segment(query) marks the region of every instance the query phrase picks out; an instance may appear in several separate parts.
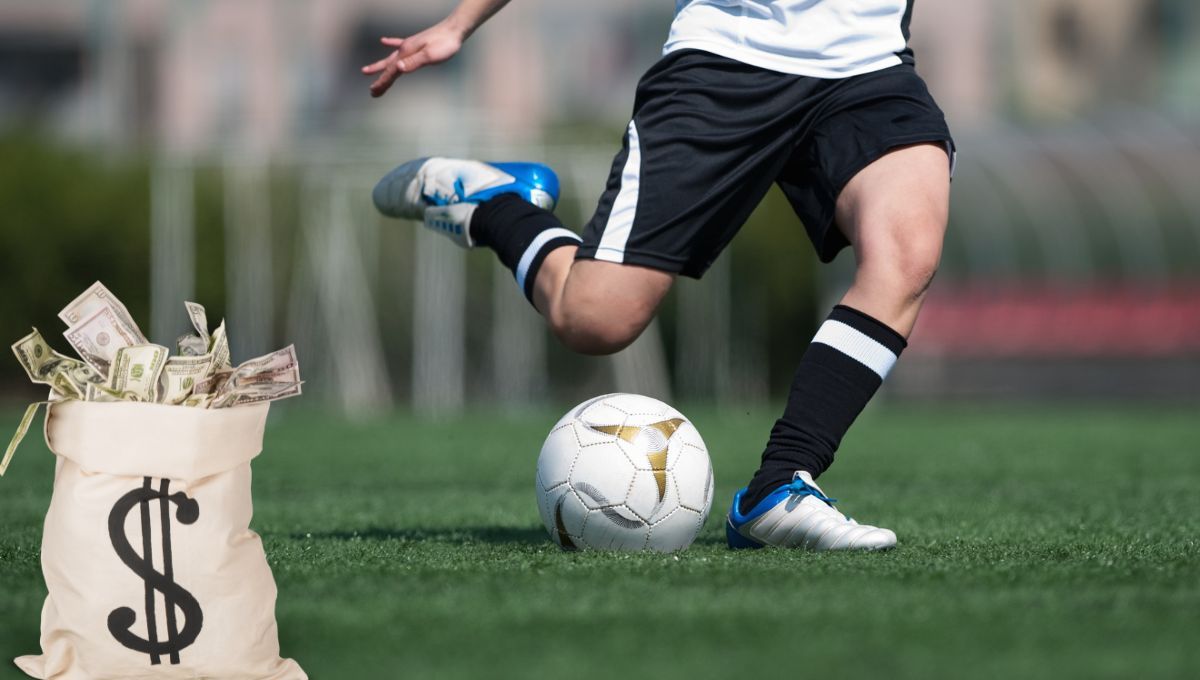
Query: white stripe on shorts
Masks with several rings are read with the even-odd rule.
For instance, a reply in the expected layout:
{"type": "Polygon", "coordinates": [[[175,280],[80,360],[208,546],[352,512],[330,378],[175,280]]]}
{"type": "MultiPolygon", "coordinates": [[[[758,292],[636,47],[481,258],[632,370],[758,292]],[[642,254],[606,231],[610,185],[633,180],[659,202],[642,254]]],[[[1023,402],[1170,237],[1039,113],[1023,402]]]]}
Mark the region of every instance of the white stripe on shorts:
{"type": "Polygon", "coordinates": [[[580,237],[566,228],[551,228],[539,233],[526,249],[523,254],[514,273],[520,290],[525,291],[525,280],[529,269],[540,250],[547,242],[555,238],[565,237],[580,241],[580,237]]]}
{"type": "Polygon", "coordinates": [[[635,220],[639,191],[641,158],[639,138],[635,122],[631,121],[627,129],[628,147],[628,155],[622,172],[620,188],[612,206],[595,255],[596,259],[619,263],[624,261],[626,245],[635,220]]]}
{"type": "Polygon", "coordinates": [[[812,342],[825,344],[860,362],[880,376],[881,379],[885,378],[898,358],[887,347],[849,325],[839,321],[829,319],[824,322],[814,337],[812,342]]]}

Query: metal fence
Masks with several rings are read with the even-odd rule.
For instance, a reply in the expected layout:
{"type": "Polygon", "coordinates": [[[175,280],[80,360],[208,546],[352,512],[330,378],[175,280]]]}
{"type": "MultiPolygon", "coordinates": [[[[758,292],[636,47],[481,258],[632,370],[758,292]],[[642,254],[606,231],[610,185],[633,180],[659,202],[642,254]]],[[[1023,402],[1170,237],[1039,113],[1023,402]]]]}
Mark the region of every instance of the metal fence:
{"type": "MultiPolygon", "coordinates": [[[[217,170],[223,176],[226,306],[235,355],[249,357],[289,340],[298,346],[309,393],[348,414],[369,415],[403,404],[432,417],[455,413],[474,403],[518,409],[547,400],[617,390],[729,403],[767,399],[776,374],[790,374],[807,337],[796,337],[794,357],[770,357],[771,313],[737,282],[726,254],[701,282],[680,283],[667,314],[628,349],[607,359],[574,358],[559,348],[490,253],[466,253],[411,223],[383,220],[375,214],[368,195],[376,179],[400,159],[431,154],[547,160],[559,171],[566,198],[558,214],[575,229],[586,221],[604,185],[614,147],[509,147],[492,139],[428,139],[407,149],[307,149],[284,158],[229,152],[206,158],[161,158],[152,173],[152,334],[160,340],[176,336],[179,301],[193,292],[195,240],[191,184],[198,169],[217,170]],[[294,178],[295,191],[282,193],[275,184],[282,173],[294,178]]],[[[944,266],[935,291],[1037,285],[1166,287],[1200,278],[1200,198],[1193,169],[1200,167],[1200,134],[1163,119],[1143,114],[1042,133],[1011,129],[962,136],[944,266]]],[[[839,295],[853,268],[848,254],[823,271],[815,290],[798,293],[823,300],[811,306],[820,314],[839,295]]],[[[918,352],[904,384],[929,384],[928,375],[944,372],[947,359],[918,352]]],[[[781,254],[777,267],[786,268],[810,254],[781,254]]]]}

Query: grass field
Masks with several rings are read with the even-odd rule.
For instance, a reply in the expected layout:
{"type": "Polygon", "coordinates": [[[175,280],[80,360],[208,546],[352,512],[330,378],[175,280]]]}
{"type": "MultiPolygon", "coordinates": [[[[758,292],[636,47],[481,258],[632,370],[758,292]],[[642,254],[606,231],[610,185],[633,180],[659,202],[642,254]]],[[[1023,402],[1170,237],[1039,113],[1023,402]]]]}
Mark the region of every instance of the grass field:
{"type": "MultiPolygon", "coordinates": [[[[699,408],[689,413],[710,445],[718,486],[714,510],[697,544],[680,555],[562,553],[546,539],[532,498],[536,452],[556,413],[517,419],[483,416],[432,425],[403,417],[353,426],[294,410],[271,422],[265,454],[255,463],[256,529],[262,534],[280,589],[278,612],[284,654],[297,658],[315,680],[395,678],[621,678],[800,677],[1193,678],[1200,675],[1200,424],[1195,410],[1123,409],[1112,407],[959,407],[879,408],[864,415],[823,484],[851,515],[896,529],[902,544],[889,554],[834,555],[784,551],[732,553],[723,548],[722,518],[728,498],[754,467],[773,409],[728,414],[699,408]]],[[[36,651],[42,584],[37,550],[53,472],[53,457],[31,436],[0,487],[0,657],[36,651]]],[[[4,665],[0,678],[22,677],[11,665],[4,665]]]]}

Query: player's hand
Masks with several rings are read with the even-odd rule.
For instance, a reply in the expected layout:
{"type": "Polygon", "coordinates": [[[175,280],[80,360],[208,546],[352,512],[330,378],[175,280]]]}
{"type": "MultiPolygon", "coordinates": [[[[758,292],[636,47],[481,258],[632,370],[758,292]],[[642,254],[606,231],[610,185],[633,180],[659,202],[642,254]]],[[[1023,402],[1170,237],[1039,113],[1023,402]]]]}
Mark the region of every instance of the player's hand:
{"type": "Polygon", "coordinates": [[[381,97],[401,75],[415,71],[427,65],[440,63],[454,56],[460,50],[464,37],[463,32],[445,22],[443,22],[408,38],[385,37],[381,39],[383,45],[394,48],[393,52],[386,58],[362,68],[363,75],[378,75],[370,86],[370,92],[373,97],[381,97]]]}

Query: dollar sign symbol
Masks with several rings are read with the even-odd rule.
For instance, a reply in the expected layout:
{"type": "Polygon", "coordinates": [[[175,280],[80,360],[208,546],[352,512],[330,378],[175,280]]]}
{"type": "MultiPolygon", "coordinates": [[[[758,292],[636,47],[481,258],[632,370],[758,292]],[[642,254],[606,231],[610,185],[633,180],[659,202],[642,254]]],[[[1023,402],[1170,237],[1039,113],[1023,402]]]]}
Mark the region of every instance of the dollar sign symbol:
{"type": "Polygon", "coordinates": [[[154,489],[151,478],[146,476],[142,487],[132,490],[116,501],[108,519],[109,533],[114,549],[124,564],[145,582],[145,614],[147,639],[140,638],[130,630],[138,617],[132,608],[120,607],[111,611],[106,622],[110,633],[124,647],[149,655],[151,665],[161,664],[161,655],[168,655],[171,664],[180,664],[179,652],[194,643],[202,627],[203,614],[199,604],[192,594],[174,581],[170,533],[170,503],[178,505],[175,517],[182,525],[192,525],[199,518],[199,504],[182,492],[169,493],[169,480],[163,479],[158,490],[154,489]],[[163,572],[154,569],[151,518],[152,500],[160,500],[163,572]],[[135,508],[140,506],[142,533],[142,553],[138,553],[130,543],[125,533],[126,516],[135,508]],[[167,634],[164,640],[158,640],[155,591],[162,593],[165,603],[167,634]],[[184,618],[184,628],[178,631],[176,609],[181,610],[184,618]]]}

